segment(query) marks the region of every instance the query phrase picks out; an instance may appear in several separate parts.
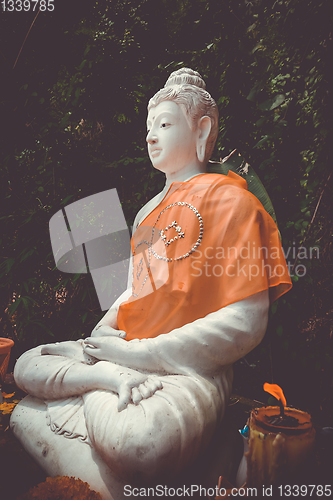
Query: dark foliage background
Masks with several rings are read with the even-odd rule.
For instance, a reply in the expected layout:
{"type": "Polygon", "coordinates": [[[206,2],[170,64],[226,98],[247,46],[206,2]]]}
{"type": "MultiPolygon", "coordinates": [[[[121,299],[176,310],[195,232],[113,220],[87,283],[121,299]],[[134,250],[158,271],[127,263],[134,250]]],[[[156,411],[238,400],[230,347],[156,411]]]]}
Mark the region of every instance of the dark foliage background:
{"type": "Polygon", "coordinates": [[[132,223],[136,211],[162,187],[163,177],[150,166],[145,147],[145,120],[147,100],[163,85],[170,72],[184,65],[198,70],[206,80],[207,88],[219,104],[220,132],[213,159],[220,160],[236,147],[260,176],[273,202],[294,282],[294,289],[273,305],[267,334],[262,344],[235,367],[235,389],[250,397],[267,400],[261,388],[264,381],[281,384],[290,404],[310,410],[323,425],[329,425],[333,418],[332,277],[332,98],[331,64],[332,60],[332,15],[330,0],[235,1],[231,0],[116,0],[55,1],[54,12],[0,12],[0,120],[0,178],[1,222],[0,307],[1,335],[15,339],[14,358],[33,345],[88,335],[102,314],[90,275],[66,275],[55,269],[48,232],[48,220],[64,205],[109,188],[117,188],[128,223],[132,223]]]}

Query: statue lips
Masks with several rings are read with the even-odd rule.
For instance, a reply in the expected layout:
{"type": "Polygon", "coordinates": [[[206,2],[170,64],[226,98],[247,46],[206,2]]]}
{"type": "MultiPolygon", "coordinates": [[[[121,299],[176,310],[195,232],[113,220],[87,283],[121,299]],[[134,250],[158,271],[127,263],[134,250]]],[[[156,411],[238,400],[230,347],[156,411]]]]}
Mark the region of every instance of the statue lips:
{"type": "Polygon", "coordinates": [[[150,155],[153,157],[155,157],[159,155],[162,150],[161,148],[154,148],[150,150],[150,155]]]}

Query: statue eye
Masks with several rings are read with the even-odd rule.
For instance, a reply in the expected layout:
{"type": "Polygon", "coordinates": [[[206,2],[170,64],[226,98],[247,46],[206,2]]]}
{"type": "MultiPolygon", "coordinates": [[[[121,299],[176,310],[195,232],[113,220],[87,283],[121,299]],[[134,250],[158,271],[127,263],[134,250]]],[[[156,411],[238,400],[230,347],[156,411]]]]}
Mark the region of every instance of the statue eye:
{"type": "Polygon", "coordinates": [[[161,128],[164,128],[168,126],[169,125],[171,124],[165,122],[161,124],[161,128]]]}

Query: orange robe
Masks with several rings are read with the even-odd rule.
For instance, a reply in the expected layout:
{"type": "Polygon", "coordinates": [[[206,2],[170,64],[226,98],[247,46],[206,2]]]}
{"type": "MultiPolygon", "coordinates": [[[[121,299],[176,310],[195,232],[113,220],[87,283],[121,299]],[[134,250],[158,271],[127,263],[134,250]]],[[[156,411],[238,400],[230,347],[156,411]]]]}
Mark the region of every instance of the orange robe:
{"type": "Polygon", "coordinates": [[[276,225],[257,198],[248,192],[246,180],[229,171],[228,176],[217,174],[201,174],[187,181],[172,183],[164,199],[139,225],[132,238],[133,265],[132,296],[120,305],[118,315],[118,328],[127,332],[127,340],[138,338],[151,338],[183,326],[231,304],[239,301],[261,291],[269,289],[271,303],[291,288],[291,283],[276,225]]]}

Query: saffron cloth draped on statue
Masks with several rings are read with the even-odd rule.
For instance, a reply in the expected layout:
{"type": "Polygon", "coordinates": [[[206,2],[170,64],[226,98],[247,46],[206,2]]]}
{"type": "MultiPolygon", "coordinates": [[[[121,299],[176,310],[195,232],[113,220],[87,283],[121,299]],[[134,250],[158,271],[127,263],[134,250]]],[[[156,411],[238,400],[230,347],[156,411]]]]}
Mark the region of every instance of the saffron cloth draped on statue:
{"type": "Polygon", "coordinates": [[[138,338],[151,338],[173,330],[268,288],[271,302],[290,289],[291,283],[276,225],[257,198],[247,191],[247,181],[230,171],[228,176],[217,174],[205,174],[199,175],[186,182],[174,182],[160,204],[143,220],[134,233],[132,240],[133,264],[133,275],[132,296],[118,308],[118,328],[127,332],[127,340],[138,338]]]}

